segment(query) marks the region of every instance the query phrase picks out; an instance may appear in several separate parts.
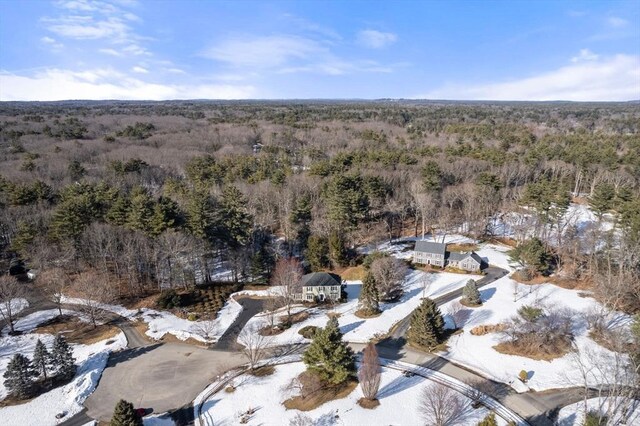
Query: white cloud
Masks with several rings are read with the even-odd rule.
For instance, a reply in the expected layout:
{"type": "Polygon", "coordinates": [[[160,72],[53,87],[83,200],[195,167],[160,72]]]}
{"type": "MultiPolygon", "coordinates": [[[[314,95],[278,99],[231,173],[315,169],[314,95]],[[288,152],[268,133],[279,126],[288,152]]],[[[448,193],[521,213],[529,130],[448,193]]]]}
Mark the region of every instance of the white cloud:
{"type": "Polygon", "coordinates": [[[178,68],[168,68],[164,69],[166,72],[174,74],[185,74],[187,73],[183,70],[178,68]]]}
{"type": "Polygon", "coordinates": [[[281,66],[293,59],[303,59],[326,50],[313,40],[301,37],[285,35],[269,36],[253,38],[229,39],[204,51],[202,56],[224,62],[236,67],[248,67],[269,68],[281,66]]]}
{"type": "Polygon", "coordinates": [[[466,86],[462,85],[448,85],[414,98],[474,100],[534,100],[538,101],[553,100],[586,101],[623,101],[640,99],[640,56],[623,54],[607,57],[600,57],[587,51],[588,60],[579,60],[555,70],[549,71],[536,76],[509,81],[466,86]]]}
{"type": "Polygon", "coordinates": [[[626,27],[629,23],[630,22],[625,19],[619,17],[614,16],[607,18],[606,23],[610,26],[615,28],[619,28],[626,27]]]}
{"type": "Polygon", "coordinates": [[[61,36],[77,39],[102,39],[107,38],[119,41],[126,39],[130,29],[120,18],[110,18],[103,20],[96,20],[91,16],[72,15],[53,19],[51,18],[43,18],[48,30],[61,36]]]}
{"type": "Polygon", "coordinates": [[[256,89],[250,85],[208,84],[164,84],[148,82],[126,75],[111,68],[88,70],[80,72],[58,69],[49,69],[32,76],[18,75],[0,71],[0,85],[3,89],[0,93],[0,101],[13,101],[17,100],[32,101],[46,101],[76,99],[103,99],[147,100],[182,99],[244,99],[256,97],[256,89]]]}
{"type": "Polygon", "coordinates": [[[332,53],[331,48],[331,43],[326,43],[310,38],[288,35],[230,39],[222,42],[204,51],[201,55],[205,57],[226,63],[232,67],[235,75],[243,75],[259,70],[263,72],[270,71],[281,74],[307,72],[331,75],[342,75],[361,71],[368,72],[392,72],[394,66],[383,66],[374,61],[357,59],[344,59],[332,53]]]}
{"type": "Polygon", "coordinates": [[[97,50],[101,53],[113,56],[118,57],[122,56],[122,53],[114,49],[110,48],[104,48],[97,50]]]}
{"type": "Polygon", "coordinates": [[[64,45],[56,40],[50,37],[44,36],[39,40],[43,43],[48,46],[50,46],[51,50],[56,51],[57,51],[64,47],[64,45]]]}
{"type": "Polygon", "coordinates": [[[376,31],[377,30],[362,30],[357,35],[357,42],[365,47],[377,49],[386,47],[396,42],[397,40],[397,35],[393,33],[376,31]]]}
{"type": "Polygon", "coordinates": [[[599,57],[600,56],[592,52],[588,49],[581,49],[578,55],[574,57],[571,58],[571,62],[575,63],[583,61],[594,61],[598,59],[599,57]]]}
{"type": "Polygon", "coordinates": [[[148,74],[149,72],[147,69],[140,66],[134,66],[132,69],[133,72],[143,74],[148,74]]]}

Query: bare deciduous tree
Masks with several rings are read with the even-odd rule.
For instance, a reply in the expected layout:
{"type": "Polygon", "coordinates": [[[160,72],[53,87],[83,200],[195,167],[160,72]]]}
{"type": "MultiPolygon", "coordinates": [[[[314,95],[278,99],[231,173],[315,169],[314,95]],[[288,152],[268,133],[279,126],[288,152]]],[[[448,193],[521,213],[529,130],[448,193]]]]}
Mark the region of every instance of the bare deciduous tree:
{"type": "Polygon", "coordinates": [[[214,343],[216,335],[216,331],[218,330],[218,325],[215,319],[215,315],[211,316],[207,316],[194,323],[191,327],[193,332],[204,340],[206,344],[210,344],[214,343]]]}
{"type": "Polygon", "coordinates": [[[390,301],[395,300],[401,296],[403,292],[403,283],[407,270],[406,264],[402,261],[394,257],[383,257],[373,261],[370,268],[375,280],[379,295],[379,299],[383,301],[390,301]]]}
{"type": "Polygon", "coordinates": [[[381,377],[381,369],[377,351],[374,344],[370,342],[364,349],[363,359],[358,372],[358,377],[361,389],[365,398],[369,400],[375,400],[379,389],[381,377]]]}
{"type": "Polygon", "coordinates": [[[302,270],[299,260],[292,258],[287,259],[282,259],[277,262],[271,280],[271,285],[275,287],[277,296],[280,300],[282,306],[286,307],[287,317],[287,322],[291,322],[291,308],[302,294],[302,270]]]}
{"type": "Polygon", "coordinates": [[[457,300],[449,304],[448,312],[452,320],[454,328],[461,328],[469,317],[470,310],[464,308],[464,306],[457,300]]]}
{"type": "Polygon", "coordinates": [[[452,426],[464,424],[469,414],[469,405],[468,400],[457,392],[448,387],[438,383],[432,383],[423,388],[420,398],[419,410],[427,424],[435,426],[452,426]]]}
{"type": "Polygon", "coordinates": [[[574,344],[571,356],[573,364],[580,373],[580,383],[576,382],[574,378],[566,376],[567,380],[583,387],[583,401],[585,413],[589,411],[588,399],[595,397],[589,390],[596,388],[599,404],[597,408],[598,414],[605,416],[614,424],[633,424],[640,419],[637,411],[640,394],[640,366],[635,358],[625,353],[629,338],[623,330],[617,330],[618,335],[610,340],[615,346],[607,353],[587,347],[581,347],[574,344]]]}
{"type": "Polygon", "coordinates": [[[86,272],[79,275],[75,282],[75,289],[81,297],[80,310],[88,316],[94,328],[96,328],[100,320],[109,314],[104,309],[103,305],[114,301],[116,293],[112,283],[109,280],[107,276],[90,272],[86,272]]]}
{"type": "Polygon", "coordinates": [[[243,355],[248,359],[249,363],[250,369],[254,370],[259,362],[265,357],[269,341],[267,337],[261,334],[260,332],[264,325],[259,323],[254,323],[253,325],[249,324],[242,331],[238,337],[238,342],[243,346],[242,351],[243,355]]]}
{"type": "Polygon", "coordinates": [[[26,293],[25,287],[13,276],[8,275],[0,276],[0,314],[7,323],[9,327],[10,333],[14,333],[14,317],[17,306],[16,307],[17,300],[24,297],[26,293]]]}
{"type": "Polygon", "coordinates": [[[62,315],[62,309],[61,309],[63,297],[63,291],[66,286],[68,277],[62,268],[55,268],[50,270],[42,272],[37,278],[38,282],[42,284],[43,291],[48,300],[56,305],[60,315],[62,315]]]}

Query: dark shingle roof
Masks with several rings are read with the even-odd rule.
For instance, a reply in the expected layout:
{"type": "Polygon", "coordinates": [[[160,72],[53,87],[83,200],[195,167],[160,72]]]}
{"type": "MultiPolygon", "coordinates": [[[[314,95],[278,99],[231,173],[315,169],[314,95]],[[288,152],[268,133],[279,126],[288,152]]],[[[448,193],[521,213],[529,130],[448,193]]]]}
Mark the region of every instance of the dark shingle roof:
{"type": "Polygon", "coordinates": [[[416,241],[415,251],[427,253],[432,253],[444,255],[446,250],[446,244],[426,241],[422,240],[416,241]]]}
{"type": "Polygon", "coordinates": [[[316,272],[307,274],[302,277],[302,286],[333,286],[340,285],[342,280],[340,276],[336,274],[323,272],[316,272]]]}
{"type": "Polygon", "coordinates": [[[471,257],[480,264],[482,264],[482,260],[481,257],[474,252],[468,253],[464,253],[450,252],[447,258],[451,261],[461,261],[467,258],[467,257],[471,257]]]}

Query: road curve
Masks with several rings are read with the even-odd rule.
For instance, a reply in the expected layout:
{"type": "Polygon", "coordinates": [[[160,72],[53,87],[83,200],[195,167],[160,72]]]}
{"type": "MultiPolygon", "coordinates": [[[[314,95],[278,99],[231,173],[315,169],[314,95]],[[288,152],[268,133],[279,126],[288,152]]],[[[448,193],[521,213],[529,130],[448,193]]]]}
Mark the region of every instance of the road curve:
{"type": "MultiPolygon", "coordinates": [[[[509,273],[507,270],[494,266],[490,266],[485,269],[486,275],[476,282],[478,288],[485,286],[505,276],[509,273]]],[[[410,325],[411,313],[397,323],[396,324],[388,336],[386,340],[399,342],[404,339],[404,336],[408,330],[410,325]]],[[[442,305],[459,297],[462,296],[463,287],[440,296],[433,299],[438,306],[442,305]]]]}

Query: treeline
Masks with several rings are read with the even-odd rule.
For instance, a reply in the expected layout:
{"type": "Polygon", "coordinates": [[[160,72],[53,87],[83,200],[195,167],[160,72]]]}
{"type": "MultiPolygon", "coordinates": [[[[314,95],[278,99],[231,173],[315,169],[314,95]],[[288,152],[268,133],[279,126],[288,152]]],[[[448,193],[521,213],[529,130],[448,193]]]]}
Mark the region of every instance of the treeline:
{"type": "Polygon", "coordinates": [[[558,264],[569,265],[578,273],[598,274],[602,265],[636,275],[639,256],[640,108],[632,104],[518,104],[312,103],[219,103],[191,102],[148,103],[4,104],[0,108],[1,173],[0,184],[0,236],[5,260],[18,256],[33,268],[63,267],[75,272],[94,267],[118,279],[124,294],[135,294],[163,286],[184,286],[219,278],[222,270],[230,270],[232,280],[266,280],[278,256],[301,255],[314,270],[356,263],[355,245],[401,236],[431,233],[438,237],[455,230],[481,238],[493,236],[495,218],[524,208],[535,220],[516,232],[519,240],[535,236],[552,245],[558,264]],[[599,218],[613,214],[614,234],[597,234],[591,239],[611,241],[606,247],[594,242],[590,250],[568,244],[577,232],[561,221],[574,194],[586,197],[599,218]]]}

